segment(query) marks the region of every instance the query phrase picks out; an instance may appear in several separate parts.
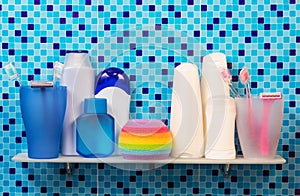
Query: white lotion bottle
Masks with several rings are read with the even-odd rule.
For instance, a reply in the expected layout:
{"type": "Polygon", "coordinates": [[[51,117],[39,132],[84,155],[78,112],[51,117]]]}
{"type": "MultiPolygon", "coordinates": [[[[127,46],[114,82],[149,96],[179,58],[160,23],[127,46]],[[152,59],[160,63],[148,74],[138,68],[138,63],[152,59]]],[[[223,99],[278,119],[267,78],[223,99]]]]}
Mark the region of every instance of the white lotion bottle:
{"type": "Polygon", "coordinates": [[[224,80],[221,74],[221,70],[227,69],[227,64],[226,55],[222,53],[216,52],[207,55],[203,58],[202,73],[201,89],[202,97],[203,117],[205,137],[206,142],[205,149],[205,158],[210,159],[235,159],[236,153],[234,143],[234,129],[236,112],[234,99],[230,97],[230,91],[229,86],[224,80]]]}
{"type": "Polygon", "coordinates": [[[113,155],[120,155],[118,144],[118,140],[121,130],[129,120],[130,100],[130,82],[129,78],[124,71],[118,68],[114,67],[110,67],[100,72],[96,80],[95,95],[96,98],[105,98],[107,101],[108,113],[114,118],[115,126],[115,150],[113,155]]]}
{"type": "Polygon", "coordinates": [[[173,146],[171,156],[177,158],[199,158],[203,157],[204,153],[204,139],[203,124],[202,109],[200,87],[200,81],[198,73],[198,69],[195,65],[188,63],[184,63],[176,67],[174,71],[172,99],[171,112],[170,129],[173,135],[173,146]]]}
{"type": "Polygon", "coordinates": [[[88,51],[84,50],[77,51],[67,51],[65,60],[64,65],[64,72],[61,79],[61,86],[67,86],[67,103],[62,135],[62,155],[79,155],[76,151],[76,120],[80,115],[84,113],[84,99],[89,98],[93,98],[94,94],[95,70],[92,68],[88,51]]]}

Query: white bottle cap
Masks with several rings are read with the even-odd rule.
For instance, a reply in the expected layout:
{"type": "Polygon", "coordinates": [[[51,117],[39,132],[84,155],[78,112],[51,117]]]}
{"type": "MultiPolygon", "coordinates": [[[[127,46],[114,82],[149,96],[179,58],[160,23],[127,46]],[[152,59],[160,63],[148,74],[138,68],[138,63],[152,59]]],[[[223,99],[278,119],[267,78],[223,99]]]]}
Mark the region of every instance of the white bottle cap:
{"type": "Polygon", "coordinates": [[[87,50],[74,50],[70,51],[66,51],[66,55],[65,62],[64,61],[65,68],[70,67],[87,67],[91,68],[91,64],[89,56],[87,50]]]}

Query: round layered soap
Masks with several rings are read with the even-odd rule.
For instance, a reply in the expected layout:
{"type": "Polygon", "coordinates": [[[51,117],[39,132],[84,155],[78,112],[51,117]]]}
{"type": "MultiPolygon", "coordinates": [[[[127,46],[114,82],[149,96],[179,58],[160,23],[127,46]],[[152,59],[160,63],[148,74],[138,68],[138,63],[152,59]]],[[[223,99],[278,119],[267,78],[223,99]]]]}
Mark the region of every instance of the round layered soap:
{"type": "Polygon", "coordinates": [[[119,138],[119,148],[122,155],[124,159],[139,160],[150,160],[156,159],[156,160],[168,158],[172,148],[172,135],[165,124],[158,120],[139,120],[129,120],[122,129],[119,138]]]}

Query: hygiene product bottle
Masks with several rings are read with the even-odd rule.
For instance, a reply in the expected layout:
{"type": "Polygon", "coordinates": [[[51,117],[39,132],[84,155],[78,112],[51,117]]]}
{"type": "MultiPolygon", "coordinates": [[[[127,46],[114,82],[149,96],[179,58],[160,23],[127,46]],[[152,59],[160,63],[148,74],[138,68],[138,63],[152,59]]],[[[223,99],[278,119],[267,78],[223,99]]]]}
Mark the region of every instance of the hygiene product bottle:
{"type": "Polygon", "coordinates": [[[173,135],[173,147],[171,155],[174,157],[187,158],[201,158],[204,154],[204,143],[202,111],[200,88],[200,82],[198,73],[198,69],[195,65],[187,63],[183,63],[176,67],[174,72],[173,87],[172,97],[171,114],[170,129],[173,135]]]}
{"type": "Polygon", "coordinates": [[[64,66],[64,71],[61,80],[61,85],[67,86],[67,104],[66,111],[63,128],[62,137],[62,155],[78,155],[76,152],[76,121],[77,117],[81,115],[84,111],[83,103],[85,98],[94,98],[94,92],[95,72],[91,65],[90,59],[88,55],[88,51],[81,50],[79,51],[67,51],[64,66]]]}
{"type": "Polygon", "coordinates": [[[227,70],[227,62],[225,54],[217,52],[210,54],[205,56],[203,60],[202,71],[201,91],[202,99],[203,117],[204,121],[205,143],[205,158],[210,159],[235,159],[236,155],[235,147],[234,142],[234,130],[236,111],[234,99],[230,97],[230,90],[228,84],[222,75],[222,71],[227,70]]]}
{"type": "Polygon", "coordinates": [[[115,135],[114,132],[114,120],[107,112],[107,104],[106,99],[91,98],[85,99],[84,104],[84,114],[83,114],[77,118],[76,141],[77,148],[77,152],[81,155],[85,157],[91,158],[95,158],[106,157],[112,154],[114,150],[115,135]]]}
{"type": "Polygon", "coordinates": [[[116,140],[115,149],[114,155],[120,155],[118,146],[117,142],[122,128],[126,124],[129,119],[130,95],[130,82],[128,77],[124,71],[118,68],[111,67],[113,68],[108,68],[100,72],[96,80],[96,84],[95,95],[96,98],[103,98],[107,99],[108,113],[115,118],[115,136],[116,140]]]}

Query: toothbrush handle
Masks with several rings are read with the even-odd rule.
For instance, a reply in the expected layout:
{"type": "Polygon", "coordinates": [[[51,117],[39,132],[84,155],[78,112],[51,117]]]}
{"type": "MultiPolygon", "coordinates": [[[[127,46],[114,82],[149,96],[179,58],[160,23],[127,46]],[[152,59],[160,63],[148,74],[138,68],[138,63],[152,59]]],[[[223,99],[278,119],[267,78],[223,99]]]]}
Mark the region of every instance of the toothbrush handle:
{"type": "Polygon", "coordinates": [[[232,90],[236,96],[236,97],[240,97],[239,93],[238,92],[235,87],[231,84],[230,85],[232,89],[232,90]]]}
{"type": "Polygon", "coordinates": [[[251,97],[251,90],[249,82],[247,82],[246,87],[246,92],[247,96],[251,97]]]}

